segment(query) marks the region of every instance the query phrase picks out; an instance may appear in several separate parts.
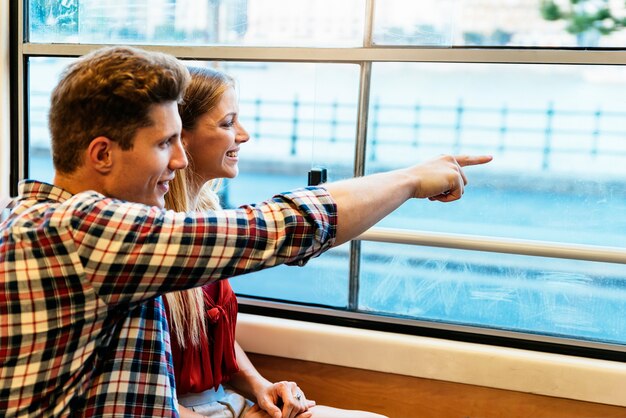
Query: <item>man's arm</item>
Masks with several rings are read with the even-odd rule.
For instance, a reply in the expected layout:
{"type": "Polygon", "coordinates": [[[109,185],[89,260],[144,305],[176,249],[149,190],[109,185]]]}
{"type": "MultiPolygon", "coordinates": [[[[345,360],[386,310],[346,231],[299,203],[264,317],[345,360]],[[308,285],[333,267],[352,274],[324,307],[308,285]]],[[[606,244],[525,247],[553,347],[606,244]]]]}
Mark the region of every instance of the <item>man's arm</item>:
{"type": "Polygon", "coordinates": [[[182,213],[166,212],[153,207],[102,198],[99,194],[91,192],[81,193],[66,201],[68,215],[56,216],[51,224],[59,231],[68,230],[81,261],[77,268],[105,302],[114,304],[141,301],[167,292],[186,289],[226,277],[231,277],[280,264],[305,260],[326,250],[332,245],[338,245],[359,235],[412,197],[429,198],[446,202],[460,198],[466,181],[461,167],[490,161],[491,157],[452,157],[448,155],[410,168],[327,184],[326,189],[302,190],[282,194],[258,206],[249,206],[234,210],[209,211],[205,213],[182,213]]]}
{"type": "Polygon", "coordinates": [[[411,167],[323,185],[338,205],[338,221],[335,245],[339,245],[361,234],[411,198],[426,198],[443,202],[450,202],[461,198],[467,180],[461,167],[487,163],[492,160],[491,156],[443,156],[422,164],[411,167]]]}

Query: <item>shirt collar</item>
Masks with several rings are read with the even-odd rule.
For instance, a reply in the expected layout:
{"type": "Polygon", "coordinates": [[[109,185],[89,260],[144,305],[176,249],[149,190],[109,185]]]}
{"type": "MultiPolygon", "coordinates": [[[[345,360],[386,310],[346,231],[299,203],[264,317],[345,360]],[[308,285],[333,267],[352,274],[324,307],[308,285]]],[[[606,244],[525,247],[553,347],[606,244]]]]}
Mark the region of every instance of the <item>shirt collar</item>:
{"type": "Polygon", "coordinates": [[[49,201],[63,202],[72,197],[72,194],[57,186],[43,182],[32,180],[24,180],[19,183],[19,192],[18,201],[26,200],[49,201]]]}

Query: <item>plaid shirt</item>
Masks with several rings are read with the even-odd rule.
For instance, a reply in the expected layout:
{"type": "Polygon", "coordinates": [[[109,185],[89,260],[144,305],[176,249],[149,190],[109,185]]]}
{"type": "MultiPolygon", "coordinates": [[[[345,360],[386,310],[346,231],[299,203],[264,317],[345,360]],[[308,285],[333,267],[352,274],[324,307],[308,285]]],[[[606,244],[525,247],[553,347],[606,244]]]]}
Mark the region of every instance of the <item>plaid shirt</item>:
{"type": "Polygon", "coordinates": [[[17,204],[0,228],[0,414],[6,416],[178,416],[168,330],[160,294],[180,290],[282,263],[301,263],[329,248],[335,240],[336,206],[324,188],[310,188],[280,195],[258,206],[246,206],[239,209],[201,213],[177,213],[143,205],[113,200],[91,191],[72,195],[55,186],[27,180],[21,184],[17,204]]]}

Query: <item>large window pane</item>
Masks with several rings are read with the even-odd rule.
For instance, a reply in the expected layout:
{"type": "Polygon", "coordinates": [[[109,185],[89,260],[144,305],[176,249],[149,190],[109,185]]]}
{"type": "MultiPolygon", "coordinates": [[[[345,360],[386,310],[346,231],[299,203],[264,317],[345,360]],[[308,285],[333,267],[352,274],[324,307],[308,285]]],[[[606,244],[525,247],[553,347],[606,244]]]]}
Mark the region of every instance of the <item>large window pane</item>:
{"type": "Polygon", "coordinates": [[[626,5],[622,0],[424,0],[384,0],[376,2],[374,43],[381,45],[455,46],[592,47],[623,47],[626,41],[625,21],[626,5]]]}
{"type": "Polygon", "coordinates": [[[325,253],[322,257],[311,260],[305,267],[289,266],[281,266],[242,276],[231,279],[231,284],[239,296],[252,296],[282,301],[306,303],[341,308],[346,308],[348,304],[349,280],[349,244],[344,244],[325,253]]]}
{"type": "Polygon", "coordinates": [[[307,173],[312,167],[323,166],[327,168],[329,181],[352,177],[353,171],[357,113],[359,67],[355,65],[336,64],[282,63],[224,63],[214,64],[237,79],[239,92],[241,120],[252,139],[241,147],[240,177],[229,183],[229,204],[236,206],[270,197],[273,193],[307,186],[307,173]]]}
{"type": "Polygon", "coordinates": [[[562,65],[379,63],[373,66],[372,94],[368,135],[367,173],[402,166],[442,153],[494,154],[494,161],[483,167],[466,169],[471,185],[463,199],[449,205],[412,200],[380,224],[385,226],[432,231],[449,232],[624,247],[626,243],[626,225],[618,214],[626,212],[626,132],[623,121],[626,116],[626,104],[620,95],[626,81],[626,71],[623,67],[562,65]]]}
{"type": "MultiPolygon", "coordinates": [[[[236,179],[225,181],[222,190],[222,201],[225,206],[234,207],[267,199],[279,192],[307,186],[307,173],[312,167],[321,166],[327,168],[329,180],[348,178],[353,175],[359,66],[350,65],[277,63],[216,63],[195,61],[190,65],[208,65],[217,67],[236,78],[239,92],[241,121],[252,139],[241,147],[240,175],[236,179]]],[[[232,280],[237,293],[285,300],[345,307],[348,299],[349,246],[345,245],[332,251],[323,258],[311,261],[306,267],[281,267],[232,280]]],[[[30,102],[29,124],[30,138],[29,177],[51,182],[53,176],[47,120],[50,93],[61,71],[72,60],[60,58],[31,58],[29,62],[30,102]]]]}
{"type": "Polygon", "coordinates": [[[27,177],[51,183],[53,178],[53,169],[50,148],[50,136],[48,126],[48,115],[50,104],[50,93],[57,83],[62,70],[74,60],[70,58],[59,58],[35,57],[28,60],[28,72],[29,94],[28,98],[29,146],[29,170],[27,177]]]}
{"type": "MultiPolygon", "coordinates": [[[[356,128],[359,67],[354,65],[308,64],[285,63],[259,64],[223,63],[225,71],[238,79],[241,99],[240,112],[243,123],[251,135],[251,140],[241,147],[240,175],[227,183],[225,200],[229,206],[238,206],[245,203],[261,201],[276,193],[307,185],[307,173],[312,167],[321,166],[327,168],[329,181],[352,177],[353,173],[356,128]]],[[[233,287],[238,294],[340,307],[347,307],[349,272],[349,245],[344,245],[311,262],[304,267],[279,267],[232,280],[233,287]]]]}
{"type": "Polygon", "coordinates": [[[331,0],[134,0],[86,0],[60,1],[30,0],[30,42],[99,43],[140,43],[203,45],[207,44],[274,46],[356,46],[362,44],[364,21],[364,0],[343,0],[339,2],[331,0]]]}
{"type": "Polygon", "coordinates": [[[623,265],[532,257],[377,243],[362,244],[361,283],[358,306],[363,310],[410,317],[430,321],[451,323],[606,342],[626,344],[626,319],[622,313],[626,308],[626,279],[623,265]]]}
{"type": "MultiPolygon", "coordinates": [[[[323,166],[328,169],[329,181],[351,177],[353,172],[359,68],[354,65],[268,63],[213,63],[194,61],[188,65],[211,65],[230,74],[237,80],[241,120],[252,139],[242,147],[241,184],[245,184],[245,177],[266,176],[266,180],[256,182],[266,185],[261,187],[238,187],[235,181],[228,187],[233,191],[231,203],[237,205],[269,197],[273,193],[307,185],[307,173],[312,167],[323,166]]],[[[30,177],[50,181],[52,177],[50,157],[50,142],[47,122],[51,89],[56,85],[62,70],[72,62],[72,58],[33,57],[29,59],[29,113],[30,177]]]]}

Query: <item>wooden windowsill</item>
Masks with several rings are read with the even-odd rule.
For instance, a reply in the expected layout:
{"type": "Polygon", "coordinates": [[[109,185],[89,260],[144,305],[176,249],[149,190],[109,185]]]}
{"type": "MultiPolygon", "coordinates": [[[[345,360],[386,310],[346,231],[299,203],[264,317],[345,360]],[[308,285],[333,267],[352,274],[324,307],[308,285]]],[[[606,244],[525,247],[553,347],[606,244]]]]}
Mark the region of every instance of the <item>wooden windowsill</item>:
{"type": "Polygon", "coordinates": [[[272,381],[290,380],[297,382],[307,396],[321,405],[327,405],[341,408],[366,410],[386,415],[391,418],[458,418],[469,417],[492,418],[588,418],[592,417],[615,418],[626,416],[626,408],[545,396],[400,375],[256,354],[250,354],[250,358],[262,375],[272,381]]]}

